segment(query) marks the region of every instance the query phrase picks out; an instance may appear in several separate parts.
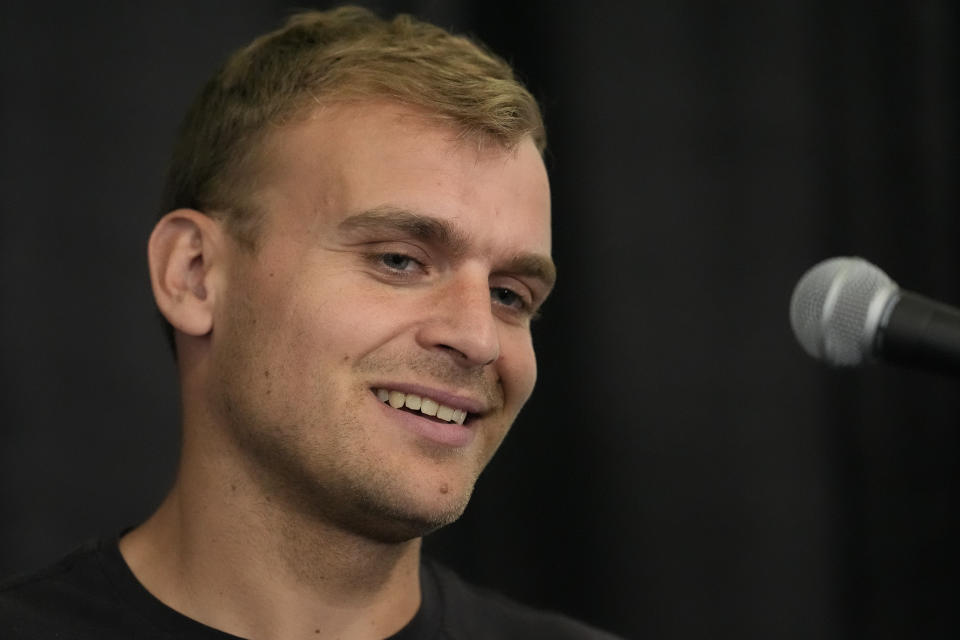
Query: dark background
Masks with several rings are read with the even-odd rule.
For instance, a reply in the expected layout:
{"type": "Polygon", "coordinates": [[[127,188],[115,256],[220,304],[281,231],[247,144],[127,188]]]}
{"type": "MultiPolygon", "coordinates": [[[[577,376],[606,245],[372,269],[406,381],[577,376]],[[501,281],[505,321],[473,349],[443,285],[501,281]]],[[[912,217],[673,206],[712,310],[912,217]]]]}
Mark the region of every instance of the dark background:
{"type": "MultiPolygon", "coordinates": [[[[571,2],[368,2],[388,13],[405,10],[478,37],[512,61],[543,103],[548,124],[559,285],[535,331],[541,368],[539,389],[481,483],[463,520],[429,540],[427,546],[467,577],[534,604],[563,610],[632,638],[945,638],[958,636],[960,381],[877,366],[853,371],[828,370],[804,356],[790,334],[787,309],[792,286],[807,267],[830,255],[861,255],[878,264],[904,287],[960,304],[960,222],[957,209],[958,11],[955,1],[571,2]]],[[[175,471],[178,416],[175,371],[155,319],[144,253],[175,128],[191,96],[228,53],[281,21],[291,8],[285,2],[208,0],[189,4],[5,2],[0,23],[0,262],[0,338],[3,350],[0,410],[0,574],[48,562],[88,538],[143,519],[161,499],[175,471]]]]}

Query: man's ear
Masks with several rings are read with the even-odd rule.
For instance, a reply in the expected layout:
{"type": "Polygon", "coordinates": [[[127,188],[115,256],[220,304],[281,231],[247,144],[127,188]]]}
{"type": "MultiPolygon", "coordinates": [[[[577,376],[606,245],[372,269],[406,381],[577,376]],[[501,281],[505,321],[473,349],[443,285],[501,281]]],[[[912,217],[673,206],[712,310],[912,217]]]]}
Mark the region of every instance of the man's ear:
{"type": "Polygon", "coordinates": [[[212,274],[215,266],[220,266],[224,256],[223,230],[219,222],[196,210],[178,209],[167,214],[156,224],[148,243],[148,257],[153,293],[160,312],[176,330],[191,336],[204,336],[212,330],[216,281],[212,274]]]}

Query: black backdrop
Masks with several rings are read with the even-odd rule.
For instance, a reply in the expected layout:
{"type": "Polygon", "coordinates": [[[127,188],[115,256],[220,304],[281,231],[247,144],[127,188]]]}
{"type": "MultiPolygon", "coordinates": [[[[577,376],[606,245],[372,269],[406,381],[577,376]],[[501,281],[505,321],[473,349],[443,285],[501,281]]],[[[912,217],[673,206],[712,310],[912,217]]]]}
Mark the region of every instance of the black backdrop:
{"type": "MultiPolygon", "coordinates": [[[[957,208],[957,6],[950,0],[877,3],[827,0],[615,3],[610,2],[369,2],[387,12],[405,10],[479,37],[513,61],[546,107],[560,284],[535,330],[541,369],[538,391],[483,479],[463,520],[430,539],[427,547],[474,580],[535,604],[562,609],[633,638],[937,638],[957,636],[960,381],[878,367],[852,371],[827,370],[803,356],[790,335],[786,310],[793,283],[806,268],[829,255],[863,254],[911,290],[960,304],[960,223],[957,208]]],[[[159,501],[172,477],[177,445],[176,376],[153,314],[143,254],[174,129],[191,96],[227,53],[278,22],[290,11],[285,2],[203,0],[185,4],[4,2],[0,24],[0,208],[0,326],[3,354],[0,422],[0,574],[51,560],[86,538],[137,522],[159,501]]]]}

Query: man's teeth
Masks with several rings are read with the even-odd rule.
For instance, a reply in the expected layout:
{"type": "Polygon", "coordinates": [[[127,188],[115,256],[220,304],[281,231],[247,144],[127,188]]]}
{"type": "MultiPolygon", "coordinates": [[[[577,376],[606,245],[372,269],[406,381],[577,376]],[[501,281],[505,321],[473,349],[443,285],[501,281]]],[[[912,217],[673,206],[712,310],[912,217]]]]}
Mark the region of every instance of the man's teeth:
{"type": "Polygon", "coordinates": [[[467,416],[466,411],[445,406],[431,399],[413,394],[407,394],[396,391],[390,391],[381,388],[376,391],[377,396],[380,401],[388,404],[392,407],[398,409],[402,407],[417,411],[429,416],[435,416],[440,419],[449,422],[454,422],[463,425],[467,416]]]}

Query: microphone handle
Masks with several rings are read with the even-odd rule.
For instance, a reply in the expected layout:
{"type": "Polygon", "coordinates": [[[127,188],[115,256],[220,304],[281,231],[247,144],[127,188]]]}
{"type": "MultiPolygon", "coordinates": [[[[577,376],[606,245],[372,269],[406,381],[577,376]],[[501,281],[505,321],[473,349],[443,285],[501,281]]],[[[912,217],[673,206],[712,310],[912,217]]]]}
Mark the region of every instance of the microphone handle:
{"type": "Polygon", "coordinates": [[[875,352],[878,357],[893,364],[933,371],[953,376],[960,376],[960,310],[911,292],[901,290],[899,297],[890,307],[890,311],[880,324],[875,344],[875,352]]]}

